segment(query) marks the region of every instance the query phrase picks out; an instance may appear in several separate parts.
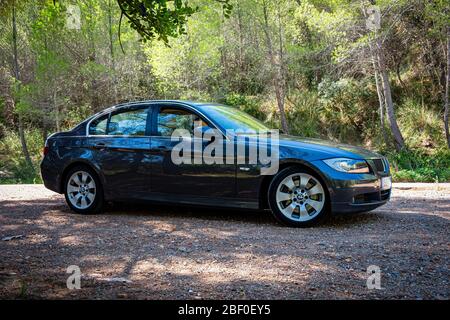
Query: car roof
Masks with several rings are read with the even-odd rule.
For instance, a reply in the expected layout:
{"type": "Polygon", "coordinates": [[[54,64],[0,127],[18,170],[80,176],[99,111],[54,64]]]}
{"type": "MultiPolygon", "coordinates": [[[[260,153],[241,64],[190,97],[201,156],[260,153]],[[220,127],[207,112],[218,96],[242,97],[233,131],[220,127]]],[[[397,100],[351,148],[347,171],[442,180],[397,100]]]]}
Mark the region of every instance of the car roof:
{"type": "Polygon", "coordinates": [[[138,101],[133,101],[121,103],[112,107],[116,107],[130,105],[138,104],[153,103],[180,103],[189,105],[193,106],[210,105],[214,105],[218,103],[209,102],[205,102],[189,100],[140,100],[138,101]]]}
{"type": "Polygon", "coordinates": [[[184,104],[192,107],[196,107],[203,106],[201,107],[210,106],[221,105],[221,104],[210,102],[203,102],[188,100],[140,100],[138,101],[131,101],[118,104],[105,109],[97,113],[97,115],[101,113],[107,113],[108,111],[112,111],[119,108],[136,105],[148,103],[156,104],[159,103],[173,103],[184,104]]]}
{"type": "Polygon", "coordinates": [[[95,118],[121,108],[148,103],[155,104],[162,103],[160,104],[169,103],[173,103],[182,104],[193,107],[193,108],[213,106],[218,106],[222,104],[210,102],[203,102],[188,100],[140,100],[138,101],[131,101],[122,103],[109,107],[98,112],[83,121],[81,124],[86,122],[86,123],[90,121],[95,118]]]}

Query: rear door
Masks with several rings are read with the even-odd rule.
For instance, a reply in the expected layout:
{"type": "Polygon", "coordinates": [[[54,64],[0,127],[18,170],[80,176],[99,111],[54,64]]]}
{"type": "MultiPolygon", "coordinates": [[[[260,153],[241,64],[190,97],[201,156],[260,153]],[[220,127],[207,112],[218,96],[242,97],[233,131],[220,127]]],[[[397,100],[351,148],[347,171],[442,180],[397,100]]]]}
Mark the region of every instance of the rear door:
{"type": "Polygon", "coordinates": [[[91,122],[89,129],[89,144],[93,151],[95,161],[100,168],[104,176],[105,182],[105,194],[110,198],[118,199],[123,198],[142,198],[150,190],[150,161],[149,157],[150,137],[149,138],[150,108],[146,105],[139,105],[119,109],[103,116],[91,122]]]}

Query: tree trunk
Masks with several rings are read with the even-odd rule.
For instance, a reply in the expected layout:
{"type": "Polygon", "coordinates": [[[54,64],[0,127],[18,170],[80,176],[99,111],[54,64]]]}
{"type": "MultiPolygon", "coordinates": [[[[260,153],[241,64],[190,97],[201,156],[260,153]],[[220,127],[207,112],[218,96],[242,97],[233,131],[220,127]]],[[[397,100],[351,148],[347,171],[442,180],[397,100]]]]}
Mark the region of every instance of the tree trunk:
{"type": "MultiPolygon", "coordinates": [[[[14,73],[16,80],[20,83],[20,75],[18,59],[17,42],[17,31],[16,18],[15,3],[13,2],[12,14],[13,44],[13,53],[14,73]]],[[[19,136],[21,144],[23,155],[24,153],[25,160],[29,168],[34,172],[34,167],[29,153],[26,141],[23,127],[23,123],[21,114],[19,112],[18,117],[19,136]]],[[[15,100],[14,103],[15,106],[15,100]]]]}
{"type": "Polygon", "coordinates": [[[449,121],[449,97],[450,75],[450,26],[448,27],[447,28],[447,63],[446,80],[445,85],[444,106],[444,122],[445,132],[447,143],[448,148],[450,148],[450,142],[449,121]]]}
{"type": "Polygon", "coordinates": [[[46,141],[48,136],[48,127],[47,123],[45,119],[43,119],[42,126],[42,135],[43,143],[45,144],[46,141]]]}
{"type": "Polygon", "coordinates": [[[389,140],[386,131],[385,127],[384,112],[384,98],[381,86],[380,85],[378,68],[377,67],[376,55],[373,49],[372,45],[369,45],[372,56],[372,63],[374,71],[374,75],[377,93],[379,104],[380,126],[380,129],[382,133],[384,140],[387,145],[389,145],[389,140]]]}
{"type": "Polygon", "coordinates": [[[113,85],[114,93],[114,100],[117,105],[118,102],[118,95],[117,84],[117,80],[115,72],[115,62],[114,49],[113,42],[112,21],[112,7],[111,0],[109,0],[108,5],[108,11],[109,37],[110,47],[111,65],[111,69],[113,85]]]}
{"type": "Polygon", "coordinates": [[[382,85],[385,102],[386,111],[392,134],[394,138],[394,144],[397,151],[403,150],[404,146],[404,140],[396,120],[392,98],[391,89],[390,85],[387,71],[385,65],[383,55],[381,48],[381,43],[379,39],[377,41],[377,56],[379,71],[381,78],[382,85]]]}
{"type": "Polygon", "coordinates": [[[266,1],[263,2],[264,22],[264,29],[268,51],[269,56],[272,68],[275,68],[272,78],[276,96],[278,108],[280,113],[281,125],[284,133],[289,134],[289,128],[287,122],[284,106],[285,99],[284,80],[282,69],[282,61],[277,61],[274,50],[271,37],[269,31],[268,17],[266,1]]]}
{"type": "Polygon", "coordinates": [[[56,90],[55,88],[53,95],[53,102],[55,114],[55,120],[57,131],[58,132],[60,132],[60,115],[59,108],[57,102],[57,95],[56,90]]]}
{"type": "MultiPolygon", "coordinates": [[[[244,50],[243,28],[242,17],[242,13],[240,5],[238,0],[237,5],[237,14],[238,22],[239,52],[238,64],[240,72],[246,73],[245,72],[244,67],[243,48],[244,50]]],[[[243,87],[242,79],[243,79],[242,75],[240,74],[238,78],[239,88],[239,89],[242,92],[248,89],[243,87]]]]}
{"type": "Polygon", "coordinates": [[[380,127],[384,140],[387,145],[389,145],[389,142],[385,127],[384,112],[384,105],[383,101],[384,99],[382,89],[379,82],[379,76],[378,72],[376,68],[376,63],[377,62],[373,61],[374,69],[374,74],[376,87],[379,103],[380,123],[380,127]]]}
{"type": "Polygon", "coordinates": [[[25,135],[23,127],[22,117],[19,114],[18,118],[19,136],[22,148],[22,151],[24,155],[26,162],[29,168],[33,171],[34,171],[34,167],[28,150],[26,142],[25,135]]]}
{"type": "MultiPolygon", "coordinates": [[[[389,145],[389,140],[386,131],[385,127],[384,112],[385,99],[379,79],[380,74],[379,65],[377,61],[379,56],[377,55],[378,49],[378,40],[376,43],[376,47],[374,48],[371,41],[369,41],[369,48],[372,58],[372,64],[373,68],[376,87],[379,104],[380,125],[380,129],[382,133],[384,139],[387,145],[389,145]]],[[[368,18],[366,10],[363,5],[362,12],[365,18],[368,18]]]]}
{"type": "Polygon", "coordinates": [[[239,69],[242,70],[243,62],[243,39],[242,20],[242,15],[241,8],[239,2],[237,2],[237,13],[238,21],[239,41],[239,59],[238,61],[239,65],[239,69]]]}

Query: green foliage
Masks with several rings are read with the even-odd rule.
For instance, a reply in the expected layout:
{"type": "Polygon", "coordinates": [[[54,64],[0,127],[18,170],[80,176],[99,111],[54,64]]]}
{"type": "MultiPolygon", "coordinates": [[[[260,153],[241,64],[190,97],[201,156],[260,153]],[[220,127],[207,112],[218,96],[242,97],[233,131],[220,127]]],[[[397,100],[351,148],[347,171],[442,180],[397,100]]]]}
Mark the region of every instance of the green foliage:
{"type": "Polygon", "coordinates": [[[261,120],[265,120],[265,115],[261,109],[260,103],[261,104],[260,100],[255,97],[241,95],[237,93],[231,93],[226,96],[224,100],[224,104],[239,107],[243,111],[261,120]]]}
{"type": "Polygon", "coordinates": [[[405,150],[399,153],[389,153],[388,156],[391,166],[394,181],[432,182],[446,182],[450,181],[450,150],[447,148],[439,148],[431,154],[426,153],[422,150],[418,149],[412,150],[405,150]]]}
{"type": "Polygon", "coordinates": [[[193,19],[188,22],[189,34],[171,40],[170,47],[166,46],[164,42],[158,42],[154,41],[143,46],[145,52],[149,63],[153,67],[152,71],[157,80],[157,88],[162,97],[170,99],[185,98],[191,99],[198,97],[211,97],[210,93],[213,87],[216,83],[220,68],[220,48],[224,42],[220,36],[220,15],[213,7],[203,6],[197,15],[198,19],[193,19]]]}
{"type": "MultiPolygon", "coordinates": [[[[0,183],[42,183],[42,181],[38,170],[32,171],[27,164],[23,156],[22,150],[19,137],[17,133],[12,131],[6,131],[0,142],[0,183]]],[[[41,158],[43,145],[44,145],[42,134],[39,130],[34,129],[32,130],[27,130],[25,133],[27,143],[34,167],[38,169],[41,158]]]]}
{"type": "Polygon", "coordinates": [[[108,106],[125,101],[149,99],[181,99],[220,102],[234,106],[264,121],[271,127],[280,129],[280,114],[274,88],[279,79],[285,97],[284,106],[291,134],[322,138],[365,146],[388,155],[393,165],[392,172],[396,181],[449,181],[449,155],[445,146],[442,116],[443,81],[445,77],[446,41],[446,28],[448,24],[448,1],[384,0],[375,2],[382,10],[382,24],[379,32],[394,102],[395,114],[409,151],[397,154],[392,151],[391,133],[386,120],[386,140],[381,129],[378,99],[369,44],[378,36],[367,31],[362,9],[368,2],[341,0],[241,0],[163,0],[77,1],[81,14],[81,27],[78,31],[66,27],[66,12],[69,2],[48,0],[14,1],[2,1],[0,28],[0,136],[1,181],[34,182],[37,178],[27,171],[17,133],[18,116],[24,122],[27,139],[35,167],[40,157],[43,134],[71,128],[90,115],[108,106]],[[16,10],[20,81],[13,80],[12,9],[14,3],[16,10]],[[282,79],[274,78],[279,64],[282,79]]]}
{"type": "Polygon", "coordinates": [[[127,17],[131,27],[141,35],[143,41],[151,40],[156,37],[168,44],[168,37],[175,37],[185,33],[185,26],[188,18],[197,11],[197,7],[190,7],[187,3],[180,0],[144,1],[133,0],[131,1],[125,1],[119,0],[118,3],[123,14],[127,17]]]}
{"type": "Polygon", "coordinates": [[[415,170],[409,170],[403,169],[392,173],[394,183],[395,182],[446,182],[450,181],[450,170],[446,168],[432,168],[426,167],[428,168],[419,168],[415,170]]]}
{"type": "Polygon", "coordinates": [[[63,127],[67,130],[68,130],[74,127],[81,122],[86,119],[93,114],[91,106],[87,105],[80,105],[82,106],[78,106],[70,108],[65,119],[65,121],[63,127]]]}
{"type": "Polygon", "coordinates": [[[439,114],[412,98],[408,98],[398,109],[398,118],[400,127],[409,147],[412,148],[434,148],[445,144],[444,140],[442,124],[439,114]]]}
{"type": "Polygon", "coordinates": [[[326,78],[319,83],[318,88],[319,101],[323,107],[321,111],[323,119],[323,123],[326,128],[327,136],[335,138],[338,140],[356,143],[363,139],[357,137],[364,137],[364,134],[370,131],[367,125],[371,125],[375,122],[377,109],[376,107],[377,103],[370,91],[366,87],[364,82],[347,78],[343,78],[336,81],[326,78]]]}
{"type": "Polygon", "coordinates": [[[294,91],[290,97],[290,102],[287,108],[287,116],[292,134],[307,137],[322,137],[327,134],[321,129],[321,125],[325,120],[323,113],[324,108],[320,103],[317,93],[308,91],[294,91]]]}
{"type": "MultiPolygon", "coordinates": [[[[143,1],[137,0],[118,0],[121,11],[128,19],[130,26],[140,34],[141,38],[144,42],[155,39],[160,40],[167,44],[169,43],[169,37],[176,37],[186,33],[186,26],[188,18],[198,11],[198,6],[190,6],[189,1],[177,0],[147,0],[143,1]]],[[[222,4],[225,16],[229,16],[231,12],[232,6],[228,0],[217,0],[222,4]]]]}

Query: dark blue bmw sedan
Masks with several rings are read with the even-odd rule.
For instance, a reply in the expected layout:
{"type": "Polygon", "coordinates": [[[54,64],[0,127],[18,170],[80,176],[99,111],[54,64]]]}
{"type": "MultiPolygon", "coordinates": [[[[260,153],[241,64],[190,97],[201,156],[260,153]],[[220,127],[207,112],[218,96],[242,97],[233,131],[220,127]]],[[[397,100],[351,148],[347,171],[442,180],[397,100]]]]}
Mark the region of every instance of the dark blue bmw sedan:
{"type": "Polygon", "coordinates": [[[295,227],[316,225],[331,213],[369,211],[387,202],[391,192],[391,179],[388,161],[383,156],[362,148],[315,139],[307,139],[281,134],[266,127],[263,123],[238,109],[218,104],[183,101],[141,101],[118,105],[105,110],[87,119],[70,131],[55,133],[47,139],[40,171],[46,188],[64,194],[68,205],[73,211],[84,214],[100,212],[105,201],[122,201],[143,200],[180,204],[257,209],[270,209],[274,216],[283,223],[295,227]]]}

